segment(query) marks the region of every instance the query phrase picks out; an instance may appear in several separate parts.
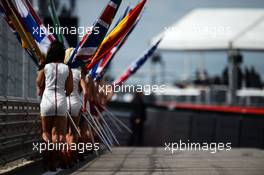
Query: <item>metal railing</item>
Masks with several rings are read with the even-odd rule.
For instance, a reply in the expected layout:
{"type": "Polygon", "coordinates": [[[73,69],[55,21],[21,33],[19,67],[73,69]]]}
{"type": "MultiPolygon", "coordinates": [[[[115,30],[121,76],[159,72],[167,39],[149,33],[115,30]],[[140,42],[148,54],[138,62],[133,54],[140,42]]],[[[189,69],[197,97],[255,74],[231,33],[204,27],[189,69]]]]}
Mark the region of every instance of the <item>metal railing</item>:
{"type": "Polygon", "coordinates": [[[31,159],[40,155],[33,151],[32,142],[40,142],[40,134],[41,130],[40,126],[39,109],[39,101],[33,100],[2,98],[0,97],[0,165],[3,166],[8,163],[22,158],[25,159],[31,159]]]}

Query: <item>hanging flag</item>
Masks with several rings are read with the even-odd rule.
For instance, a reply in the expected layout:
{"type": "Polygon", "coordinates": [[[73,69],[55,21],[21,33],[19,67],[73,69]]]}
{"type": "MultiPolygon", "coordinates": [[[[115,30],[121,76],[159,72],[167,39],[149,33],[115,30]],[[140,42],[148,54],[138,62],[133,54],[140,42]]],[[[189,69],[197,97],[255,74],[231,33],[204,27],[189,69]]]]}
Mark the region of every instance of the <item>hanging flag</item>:
{"type": "Polygon", "coordinates": [[[106,56],[103,60],[98,69],[97,73],[96,80],[98,80],[102,79],[104,75],[108,69],[112,60],[120,49],[124,44],[127,40],[129,36],[133,31],[137,25],[140,20],[142,16],[142,14],[141,14],[128,33],[121,39],[120,40],[116,46],[112,49],[111,50],[106,56]]]}
{"type": "Polygon", "coordinates": [[[72,54],[71,59],[70,57],[69,64],[73,67],[84,66],[84,64],[89,63],[91,60],[97,49],[100,45],[106,35],[119,8],[122,1],[123,0],[110,0],[109,2],[101,14],[99,18],[98,18],[93,26],[92,31],[87,32],[72,54]]]}
{"type": "MultiPolygon", "coordinates": [[[[105,58],[98,62],[97,64],[93,66],[91,73],[92,78],[98,80],[99,80],[98,75],[103,69],[103,67],[102,66],[106,64],[106,62],[110,59],[109,56],[111,54],[108,54],[105,58]]],[[[125,10],[122,16],[120,16],[120,17],[111,31],[117,26],[128,13],[130,10],[130,6],[128,6],[125,10]]],[[[112,52],[113,48],[112,50],[109,52],[112,52]]]]}
{"type": "MultiPolygon", "coordinates": [[[[10,29],[16,37],[20,44],[22,44],[21,38],[20,37],[17,32],[16,32],[14,27],[12,23],[8,17],[7,16],[4,10],[4,9],[0,3],[0,14],[3,19],[4,17],[4,21],[5,20],[7,25],[8,25],[10,29]]],[[[26,51],[29,55],[32,60],[35,64],[36,66],[38,65],[38,61],[36,57],[35,59],[33,52],[32,54],[31,51],[29,49],[25,48],[26,51]]]]}
{"type": "Polygon", "coordinates": [[[27,29],[27,30],[34,39],[38,46],[40,50],[43,55],[46,55],[49,47],[53,40],[54,41],[55,40],[53,36],[49,34],[49,31],[44,27],[39,18],[36,14],[30,3],[29,4],[28,0],[15,0],[16,6],[21,17],[27,29]]]}
{"type": "MultiPolygon", "coordinates": [[[[31,2],[30,4],[29,0],[25,0],[25,3],[28,8],[30,12],[34,18],[36,22],[40,27],[44,29],[44,27],[47,32],[49,30],[45,27],[40,18],[37,14],[33,8],[31,2]]],[[[48,36],[49,40],[53,42],[55,39],[55,38],[52,34],[48,34],[48,36]]]]}
{"type": "Polygon", "coordinates": [[[122,13],[122,17],[121,15],[120,17],[116,23],[115,24],[112,30],[111,28],[111,31],[113,31],[116,26],[124,19],[131,10],[131,9],[130,5],[128,5],[123,14],[122,13]]]}
{"type": "MultiPolygon", "coordinates": [[[[96,79],[97,76],[100,71],[101,69],[102,71],[102,65],[101,65],[102,63],[108,61],[105,59],[109,59],[106,57],[93,66],[91,73],[91,77],[94,79],[96,79]]],[[[125,10],[124,14],[119,18],[114,27],[111,31],[116,27],[119,23],[128,13],[130,9],[129,5],[125,10]]],[[[99,80],[98,78],[97,80],[99,80]]]]}
{"type": "Polygon", "coordinates": [[[21,17],[19,13],[12,2],[8,0],[1,0],[3,6],[7,17],[12,22],[12,26],[13,24],[15,30],[18,34],[21,39],[22,45],[23,48],[27,48],[33,55],[34,53],[34,57],[38,59],[38,62],[40,62],[40,64],[44,63],[45,59],[44,55],[41,52],[39,48],[31,34],[28,31],[26,25],[21,17]]]}
{"type": "Polygon", "coordinates": [[[53,24],[55,28],[55,31],[57,31],[56,35],[59,42],[60,41],[62,43],[64,43],[64,36],[61,34],[60,29],[59,31],[61,24],[60,26],[60,22],[56,13],[55,4],[54,6],[54,1],[52,0],[48,0],[48,7],[51,17],[53,24]]]}
{"type": "MultiPolygon", "coordinates": [[[[41,26],[39,27],[46,30],[47,31],[49,30],[45,27],[40,18],[35,11],[32,6],[30,2],[28,1],[30,0],[25,0],[26,4],[30,11],[30,12],[39,26],[41,26]]],[[[47,36],[48,38],[51,42],[51,44],[54,40],[55,42],[55,37],[51,34],[48,33],[50,32],[46,32],[48,36],[47,36]]]]}
{"type": "Polygon", "coordinates": [[[146,62],[149,57],[151,57],[157,48],[162,39],[158,40],[149,50],[147,50],[145,54],[130,65],[128,69],[116,80],[114,81],[113,85],[119,85],[123,83],[132,75],[137,72],[138,69],[146,62]]]}
{"type": "Polygon", "coordinates": [[[91,63],[87,63],[86,65],[86,69],[89,70],[100,60],[106,56],[111,50],[120,40],[120,38],[124,37],[129,31],[129,30],[133,25],[141,13],[142,10],[146,2],[146,0],[142,0],[135,8],[131,10],[127,16],[119,23],[117,27],[116,26],[110,34],[106,37],[96,52],[96,53],[92,59],[91,63]]]}
{"type": "Polygon", "coordinates": [[[23,27],[19,19],[15,14],[15,9],[11,9],[11,6],[8,1],[4,0],[2,0],[2,5],[6,16],[6,20],[11,28],[18,33],[19,37],[21,37],[22,47],[26,47],[28,48],[30,47],[29,38],[28,40],[24,31],[23,32],[23,27]]]}

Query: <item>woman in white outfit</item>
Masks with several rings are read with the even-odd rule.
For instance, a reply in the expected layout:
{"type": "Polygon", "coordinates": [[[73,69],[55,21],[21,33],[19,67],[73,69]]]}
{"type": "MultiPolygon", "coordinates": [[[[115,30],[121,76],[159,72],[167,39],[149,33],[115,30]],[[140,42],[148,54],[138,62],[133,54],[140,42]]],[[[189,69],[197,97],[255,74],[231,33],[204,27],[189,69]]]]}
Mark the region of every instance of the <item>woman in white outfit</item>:
{"type": "MultiPolygon", "coordinates": [[[[86,106],[88,92],[87,94],[87,88],[85,80],[85,72],[83,71],[79,68],[72,68],[71,71],[72,71],[73,83],[73,90],[70,96],[67,97],[67,107],[68,111],[73,119],[77,127],[79,125],[80,115],[81,110],[83,110],[86,108],[81,106],[86,106]]],[[[65,55],[65,61],[63,62],[67,63],[74,48],[70,48],[66,50],[65,55]]],[[[69,134],[72,135],[76,135],[77,133],[73,127],[72,129],[72,125],[70,125],[69,130],[69,134]]]]}
{"type": "MultiPolygon", "coordinates": [[[[68,111],[70,114],[74,122],[77,127],[79,126],[80,118],[80,112],[85,110],[85,107],[82,108],[82,103],[83,104],[85,104],[83,106],[86,106],[87,98],[87,89],[85,79],[85,74],[79,69],[72,69],[73,79],[73,90],[70,96],[67,97],[67,103],[68,111]],[[82,92],[82,96],[81,94],[82,92]]],[[[76,129],[70,121],[68,121],[69,123],[69,128],[67,137],[67,141],[69,144],[76,143],[77,143],[78,137],[78,135],[76,129]]],[[[72,157],[70,158],[73,164],[75,157],[76,159],[75,154],[72,154],[68,156],[72,157]]]]}
{"type": "MultiPolygon", "coordinates": [[[[85,109],[85,107],[82,109],[82,105],[84,102],[84,105],[83,106],[86,106],[87,98],[87,88],[85,80],[85,73],[79,69],[70,69],[72,70],[73,80],[73,90],[70,96],[67,97],[67,104],[68,110],[71,115],[74,119],[80,117],[80,111],[85,109]]],[[[78,123],[77,121],[77,125],[78,127],[78,123]]]]}
{"type": "MultiPolygon", "coordinates": [[[[65,142],[65,139],[67,127],[67,120],[66,116],[67,108],[67,101],[66,96],[69,96],[73,89],[72,74],[71,69],[67,65],[63,64],[65,53],[64,45],[56,41],[51,44],[47,54],[47,59],[51,62],[45,65],[44,69],[40,70],[37,77],[37,86],[39,91],[42,96],[40,107],[41,118],[42,126],[42,137],[45,142],[51,142],[56,143],[61,142],[65,142]]],[[[56,163],[54,159],[58,157],[59,151],[53,151],[51,154],[49,151],[48,161],[50,170],[56,170],[56,163]]]]}
{"type": "MultiPolygon", "coordinates": [[[[67,107],[68,111],[77,127],[79,126],[80,118],[80,112],[86,108],[82,108],[82,106],[86,106],[87,98],[87,89],[85,79],[85,72],[83,71],[79,68],[74,68],[70,70],[72,70],[73,80],[73,90],[70,96],[67,97],[67,107]]],[[[67,136],[67,140],[68,144],[77,143],[78,137],[78,135],[76,129],[71,122],[68,119],[69,127],[67,136]]],[[[67,63],[74,48],[70,48],[66,50],[65,55],[65,61],[63,62],[67,63]]],[[[72,151],[68,153],[68,156],[72,164],[74,163],[76,157],[74,153],[72,151]]]]}
{"type": "Polygon", "coordinates": [[[78,117],[82,106],[80,92],[81,73],[81,70],[79,69],[72,69],[73,81],[73,90],[70,96],[67,97],[67,107],[70,114],[73,118],[78,117]]]}

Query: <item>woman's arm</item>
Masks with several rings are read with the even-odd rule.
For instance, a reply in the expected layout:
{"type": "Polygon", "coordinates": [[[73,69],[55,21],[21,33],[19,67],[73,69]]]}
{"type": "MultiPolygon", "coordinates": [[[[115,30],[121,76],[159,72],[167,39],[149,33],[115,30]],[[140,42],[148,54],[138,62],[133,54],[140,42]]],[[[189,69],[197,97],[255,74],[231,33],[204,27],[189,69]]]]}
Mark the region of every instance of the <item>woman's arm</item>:
{"type": "Polygon", "coordinates": [[[106,90],[107,86],[105,81],[103,80],[102,80],[97,84],[101,87],[98,88],[102,90],[98,91],[99,95],[99,104],[103,106],[105,106],[107,102],[106,100],[107,100],[106,96],[107,92],[106,90]]]}
{"type": "Polygon", "coordinates": [[[113,96],[114,96],[113,86],[108,85],[107,87],[107,91],[108,93],[106,95],[106,100],[107,102],[111,101],[113,96]]]}
{"type": "Polygon", "coordinates": [[[94,100],[95,104],[99,104],[100,102],[100,98],[99,87],[97,86],[99,86],[98,82],[94,81],[93,82],[93,102],[94,100]]]}
{"type": "Polygon", "coordinates": [[[95,94],[95,85],[93,79],[89,76],[88,80],[89,79],[88,85],[89,91],[89,100],[95,101],[94,100],[96,99],[95,94]]]}
{"type": "Polygon", "coordinates": [[[45,78],[44,69],[43,69],[39,71],[37,75],[36,81],[37,87],[37,92],[39,96],[42,96],[43,92],[45,88],[45,78]]]}
{"type": "Polygon", "coordinates": [[[66,96],[69,96],[73,90],[73,78],[71,69],[69,67],[69,74],[65,83],[65,86],[66,96]]]}
{"type": "Polygon", "coordinates": [[[106,106],[108,102],[111,101],[113,94],[113,86],[110,85],[105,82],[107,81],[101,80],[100,82],[100,86],[103,87],[103,91],[100,92],[100,97],[101,95],[100,99],[101,105],[105,106],[105,104],[106,106]]]}

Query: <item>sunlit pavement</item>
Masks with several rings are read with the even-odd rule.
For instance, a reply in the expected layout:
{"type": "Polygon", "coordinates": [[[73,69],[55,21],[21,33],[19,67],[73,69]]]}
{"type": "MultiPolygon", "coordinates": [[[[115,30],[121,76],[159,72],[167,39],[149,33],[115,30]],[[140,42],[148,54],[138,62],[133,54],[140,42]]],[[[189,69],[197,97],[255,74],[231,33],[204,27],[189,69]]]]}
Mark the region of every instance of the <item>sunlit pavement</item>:
{"type": "MultiPolygon", "coordinates": [[[[172,154],[163,148],[123,148],[114,148],[112,153],[106,153],[84,165],[74,172],[73,175],[84,175],[88,174],[95,175],[138,175],[152,174],[154,175],[165,174],[190,175],[188,174],[209,175],[264,175],[264,151],[255,149],[233,149],[230,151],[223,151],[213,154],[209,152],[197,151],[177,151],[172,154]]],[[[62,171],[58,174],[69,174],[62,171]]]]}
{"type": "Polygon", "coordinates": [[[114,148],[112,153],[107,152],[96,158],[93,156],[89,156],[89,159],[76,165],[73,169],[63,170],[60,169],[56,172],[43,172],[40,162],[9,174],[12,175],[30,175],[28,174],[37,175],[162,175],[204,175],[264,175],[264,151],[256,149],[233,149],[230,151],[223,151],[213,154],[209,152],[197,151],[177,151],[172,154],[163,148],[136,148],[121,147],[117,148],[114,148]]]}

